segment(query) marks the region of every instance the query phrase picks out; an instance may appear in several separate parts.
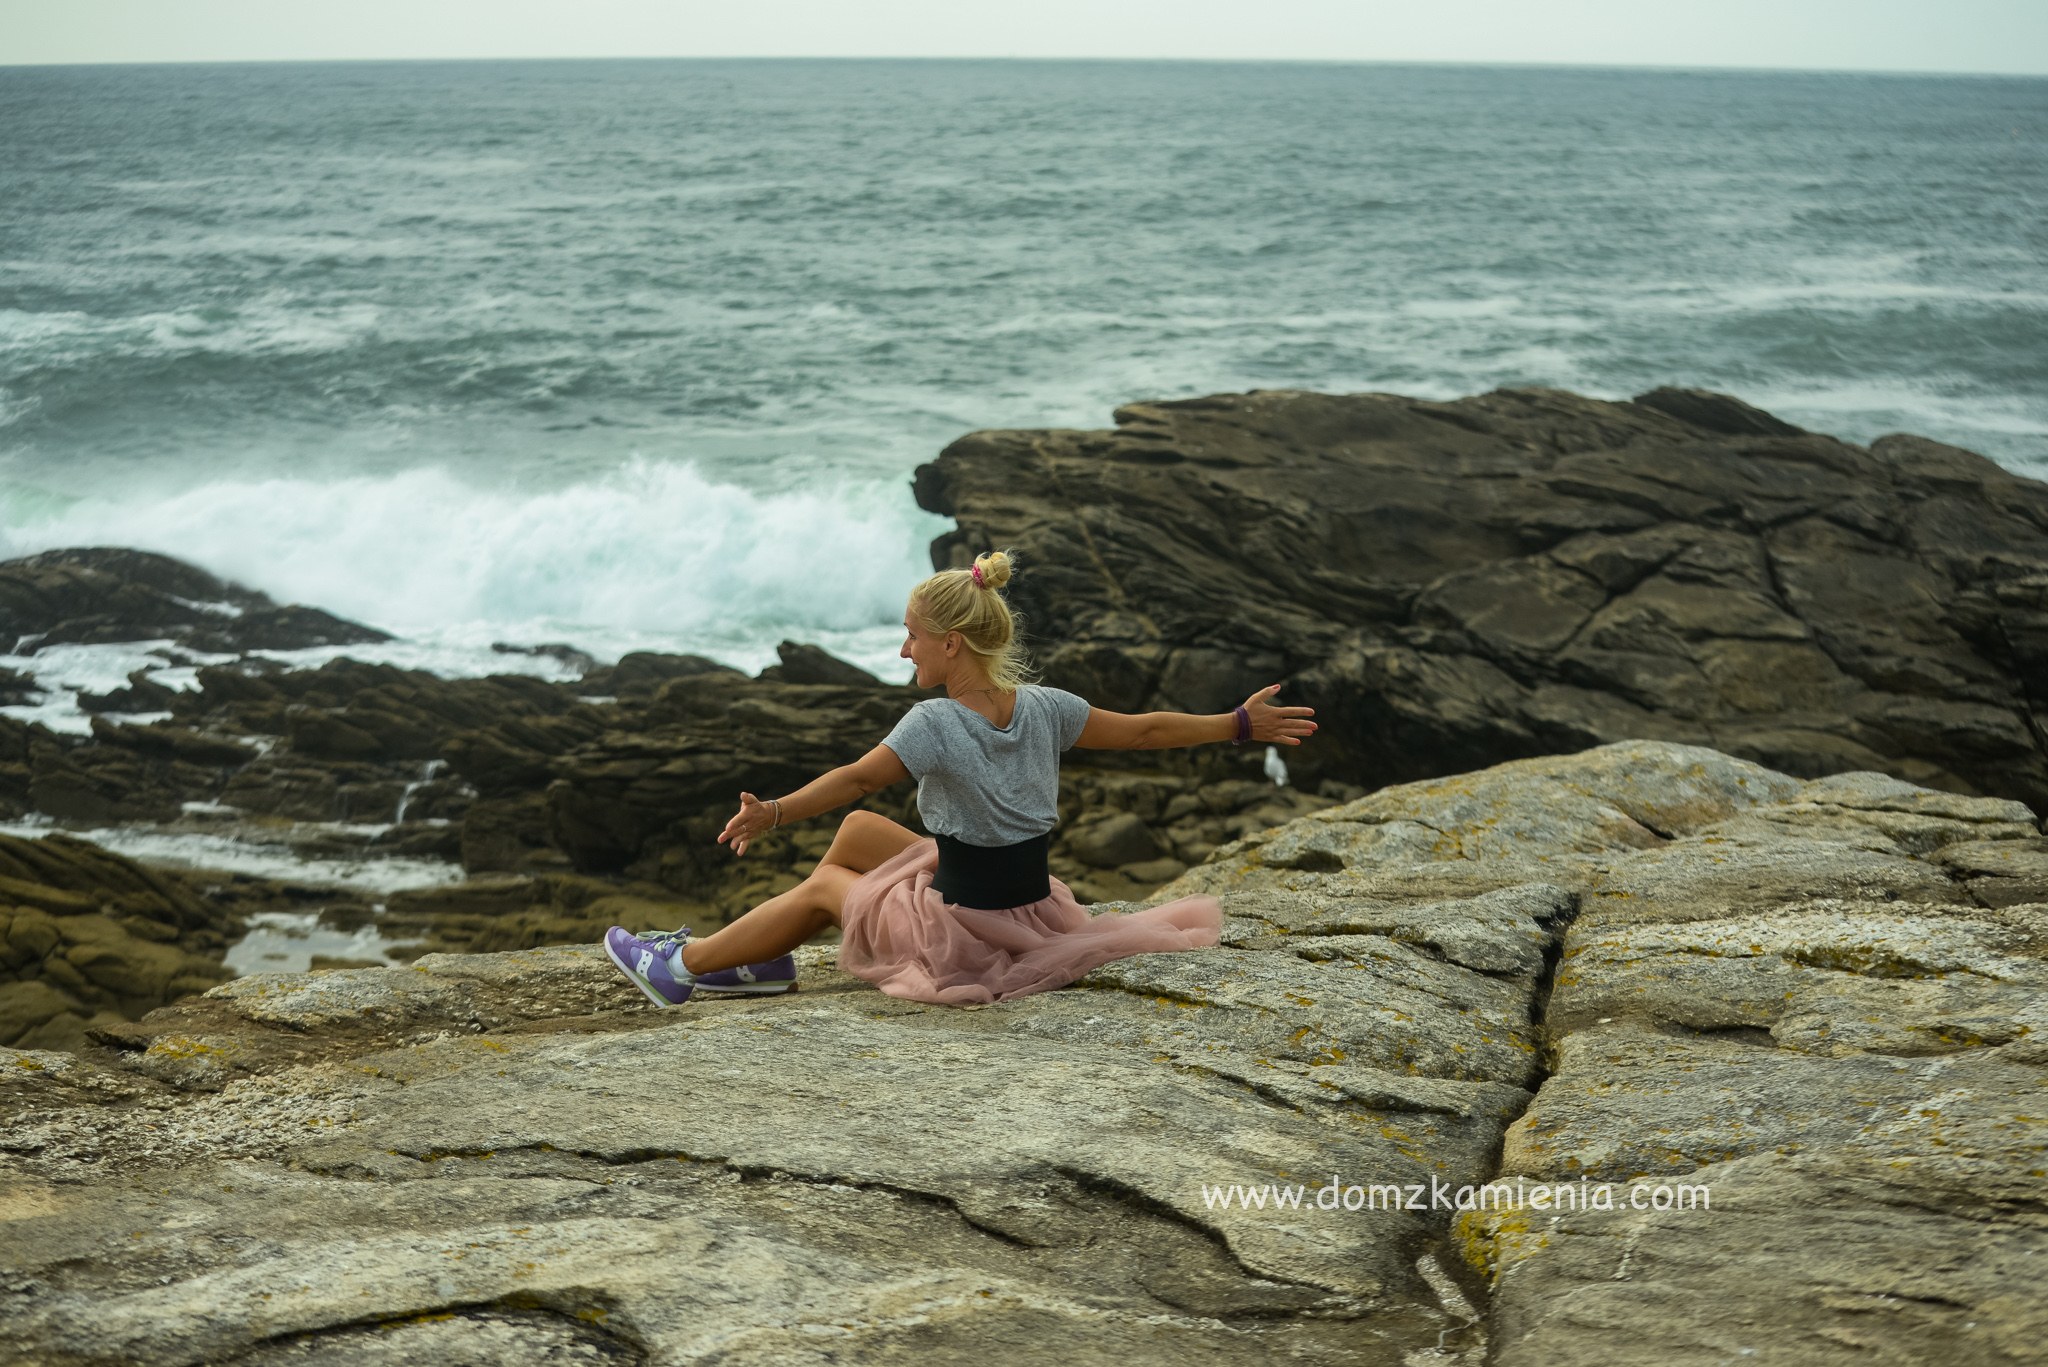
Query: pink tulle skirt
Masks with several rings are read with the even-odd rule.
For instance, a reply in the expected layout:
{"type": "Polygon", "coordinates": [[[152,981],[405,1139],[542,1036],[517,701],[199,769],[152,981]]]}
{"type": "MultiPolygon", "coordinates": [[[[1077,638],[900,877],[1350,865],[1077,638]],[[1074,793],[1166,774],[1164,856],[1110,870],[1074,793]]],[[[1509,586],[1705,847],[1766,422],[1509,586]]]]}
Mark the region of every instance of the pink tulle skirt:
{"type": "Polygon", "coordinates": [[[1103,963],[1142,953],[1177,951],[1216,946],[1223,921],[1220,904],[1212,895],[1191,896],[1135,912],[1091,916],[1062,880],[1052,877],[1049,897],[1006,910],[984,910],[951,904],[931,885],[938,865],[937,842],[928,838],[916,841],[886,863],[862,876],[848,891],[842,907],[841,967],[895,997],[952,1005],[990,1003],[1066,986],[1103,963]]]}

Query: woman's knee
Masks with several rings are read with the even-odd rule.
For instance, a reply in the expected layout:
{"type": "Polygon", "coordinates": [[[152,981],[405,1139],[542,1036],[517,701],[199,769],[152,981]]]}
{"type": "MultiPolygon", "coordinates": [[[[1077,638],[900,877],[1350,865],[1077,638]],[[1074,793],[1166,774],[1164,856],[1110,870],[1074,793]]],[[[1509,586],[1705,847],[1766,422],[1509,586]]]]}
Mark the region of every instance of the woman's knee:
{"type": "Polygon", "coordinates": [[[838,865],[864,874],[888,861],[917,839],[914,832],[885,816],[865,810],[857,810],[846,814],[824,862],[838,865]]]}
{"type": "Polygon", "coordinates": [[[858,839],[870,839],[873,835],[897,824],[876,812],[863,809],[856,809],[847,813],[842,819],[839,829],[840,836],[858,839]]]}
{"type": "Polygon", "coordinates": [[[847,892],[862,877],[858,871],[833,863],[821,863],[805,881],[810,894],[807,900],[811,909],[826,924],[838,926],[847,892]]]}

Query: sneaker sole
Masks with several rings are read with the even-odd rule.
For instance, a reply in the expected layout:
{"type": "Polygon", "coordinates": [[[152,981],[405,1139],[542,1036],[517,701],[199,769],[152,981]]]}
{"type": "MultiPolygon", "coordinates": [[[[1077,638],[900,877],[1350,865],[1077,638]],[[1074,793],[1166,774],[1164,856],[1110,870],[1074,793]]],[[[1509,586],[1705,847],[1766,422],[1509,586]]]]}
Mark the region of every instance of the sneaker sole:
{"type": "Polygon", "coordinates": [[[797,983],[792,980],[784,982],[763,982],[739,986],[725,987],[710,986],[700,982],[695,985],[694,992],[707,995],[772,995],[785,993],[796,990],[797,983]]]}
{"type": "Polygon", "coordinates": [[[650,984],[618,957],[608,940],[602,944],[609,960],[656,1005],[664,1008],[677,1006],[682,1004],[669,1001],[658,993],[650,984]]]}

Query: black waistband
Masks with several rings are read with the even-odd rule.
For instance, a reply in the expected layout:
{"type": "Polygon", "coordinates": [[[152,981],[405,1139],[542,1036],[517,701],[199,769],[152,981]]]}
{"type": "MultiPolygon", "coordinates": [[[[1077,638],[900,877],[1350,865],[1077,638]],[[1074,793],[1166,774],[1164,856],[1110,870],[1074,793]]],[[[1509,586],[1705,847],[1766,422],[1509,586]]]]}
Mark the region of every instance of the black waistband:
{"type": "Polygon", "coordinates": [[[1050,896],[1047,856],[1050,832],[1007,846],[989,847],[971,845],[944,834],[935,836],[939,857],[933,885],[945,900],[956,905],[980,909],[1009,909],[1038,901],[1050,896]]]}

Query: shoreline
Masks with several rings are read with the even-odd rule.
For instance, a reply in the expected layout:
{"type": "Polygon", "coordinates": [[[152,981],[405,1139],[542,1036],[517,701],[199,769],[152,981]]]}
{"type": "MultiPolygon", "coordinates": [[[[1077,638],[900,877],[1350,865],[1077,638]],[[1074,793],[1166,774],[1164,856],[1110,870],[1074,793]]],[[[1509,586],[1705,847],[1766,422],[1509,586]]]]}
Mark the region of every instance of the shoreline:
{"type": "MultiPolygon", "coordinates": [[[[1215,713],[1274,680],[1326,722],[1315,743],[1269,770],[1259,749],[1068,756],[1053,867],[1086,902],[1140,900],[1252,832],[1408,779],[1643,736],[1710,746],[1802,776],[1875,769],[1927,786],[2037,801],[2048,789],[2048,738],[2030,736],[2024,681],[2048,649],[2048,490],[1969,452],[1906,436],[1863,447],[1802,430],[1729,396],[1665,389],[1619,403],[1527,389],[1454,402],[1272,390],[1120,407],[1113,431],[975,431],[919,468],[909,490],[923,512],[952,524],[929,548],[934,566],[1007,544],[1028,558],[1010,593],[1047,681],[1114,710],[1215,713]]],[[[790,833],[743,863],[705,853],[737,790],[792,789],[868,746],[921,695],[810,644],[782,641],[776,663],[751,674],[699,655],[634,652],[602,664],[576,642],[494,647],[491,674],[451,676],[356,658],[410,648],[378,628],[270,598],[161,555],[100,547],[0,563],[0,621],[24,666],[106,661],[69,703],[68,731],[42,727],[23,671],[2,675],[0,814],[22,835],[60,828],[165,868],[208,869],[228,880],[235,923],[376,929],[379,958],[591,940],[615,919],[712,927],[792,884],[831,839],[827,821],[790,833]]],[[[907,789],[864,804],[921,830],[907,789]]]]}

